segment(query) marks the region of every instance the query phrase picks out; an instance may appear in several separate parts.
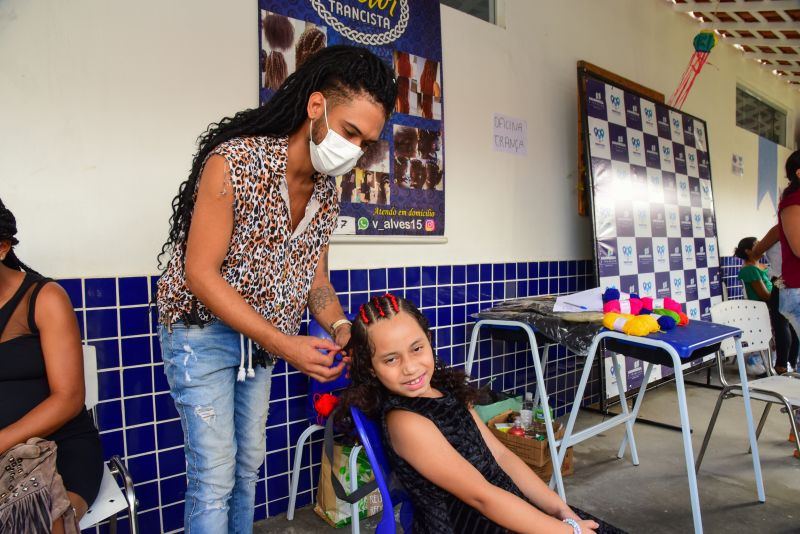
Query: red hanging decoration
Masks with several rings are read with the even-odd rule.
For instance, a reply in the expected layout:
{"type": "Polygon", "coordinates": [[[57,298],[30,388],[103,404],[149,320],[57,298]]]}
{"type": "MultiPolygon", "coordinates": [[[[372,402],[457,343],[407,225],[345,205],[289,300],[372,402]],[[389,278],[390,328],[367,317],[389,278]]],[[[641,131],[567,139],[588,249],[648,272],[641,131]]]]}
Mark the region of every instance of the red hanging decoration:
{"type": "Polygon", "coordinates": [[[695,80],[707,60],[711,50],[717,43],[718,37],[713,31],[703,30],[694,37],[693,44],[695,51],[692,56],[688,65],[684,72],[677,88],[671,97],[668,103],[671,107],[679,109],[681,108],[692,87],[695,80]]]}

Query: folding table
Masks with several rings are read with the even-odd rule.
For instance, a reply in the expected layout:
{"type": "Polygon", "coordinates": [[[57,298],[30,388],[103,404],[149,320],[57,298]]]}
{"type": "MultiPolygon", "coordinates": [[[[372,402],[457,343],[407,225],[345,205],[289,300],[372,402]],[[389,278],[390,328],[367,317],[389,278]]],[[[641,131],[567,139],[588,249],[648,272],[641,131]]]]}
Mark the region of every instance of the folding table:
{"type": "MultiPolygon", "coordinates": [[[[621,402],[622,413],[614,417],[573,434],[574,426],[596,354],[601,343],[605,340],[607,348],[612,351],[612,361],[615,373],[619,376],[618,353],[644,361],[646,366],[643,384],[647,384],[654,364],[666,365],[674,368],[684,450],[695,533],[702,533],[701,515],[685,387],[681,364],[717,351],[722,340],[733,338],[735,345],[754,471],[759,502],[765,502],[765,497],[758,448],[753,422],[744,358],[740,338],[742,332],[737,328],[701,321],[692,321],[687,326],[644,337],[629,336],[619,332],[603,329],[595,336],[589,349],[563,438],[559,443],[558,462],[554,462],[554,478],[557,485],[556,468],[563,462],[567,448],[588,439],[617,425],[625,424],[626,432],[618,453],[619,458],[623,457],[626,447],[629,443],[634,466],[640,464],[632,430],[646,391],[646,387],[640,387],[633,408],[629,410],[626,402],[621,402]]],[[[616,380],[621,400],[625,395],[621,380],[616,380]]]]}
{"type": "Polygon", "coordinates": [[[622,458],[629,443],[634,466],[639,464],[633,429],[647,387],[640,388],[632,410],[628,408],[622,382],[617,381],[622,413],[594,426],[573,433],[576,419],[598,349],[603,341],[611,352],[615,375],[619,376],[620,369],[617,353],[644,361],[646,366],[643,384],[647,385],[654,364],[667,365],[677,370],[675,377],[683,442],[695,532],[702,533],[701,515],[684,380],[681,365],[717,351],[722,340],[733,338],[736,350],[758,498],[760,502],[765,502],[765,496],[744,361],[740,339],[742,332],[737,328],[701,321],[694,321],[668,332],[642,337],[636,337],[605,329],[595,323],[570,323],[552,313],[552,299],[531,297],[504,302],[477,314],[478,321],[472,333],[466,368],[467,375],[471,371],[480,330],[487,327],[515,328],[525,332],[531,345],[536,381],[536,392],[542,406],[547,406],[549,398],[545,386],[543,365],[536,340],[537,334],[556,343],[564,345],[575,354],[587,355],[563,439],[555,440],[552,430],[549,409],[543,410],[548,426],[548,438],[553,466],[551,484],[566,501],[560,469],[568,448],[623,423],[627,429],[617,456],[622,458]]]}

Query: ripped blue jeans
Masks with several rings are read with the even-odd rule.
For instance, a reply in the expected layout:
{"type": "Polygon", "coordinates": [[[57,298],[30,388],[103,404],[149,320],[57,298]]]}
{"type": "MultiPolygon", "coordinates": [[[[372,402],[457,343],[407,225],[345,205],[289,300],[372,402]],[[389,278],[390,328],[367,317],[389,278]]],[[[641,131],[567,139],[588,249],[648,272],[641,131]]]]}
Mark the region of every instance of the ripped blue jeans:
{"type": "Polygon", "coordinates": [[[163,325],[158,328],[165,370],[173,399],[180,415],[183,429],[187,467],[187,488],[185,496],[184,529],[187,534],[251,533],[253,528],[255,489],[259,469],[265,458],[266,443],[265,434],[272,366],[255,368],[255,376],[238,383],[237,374],[240,363],[240,334],[218,320],[202,327],[173,324],[171,334],[163,325]]]}

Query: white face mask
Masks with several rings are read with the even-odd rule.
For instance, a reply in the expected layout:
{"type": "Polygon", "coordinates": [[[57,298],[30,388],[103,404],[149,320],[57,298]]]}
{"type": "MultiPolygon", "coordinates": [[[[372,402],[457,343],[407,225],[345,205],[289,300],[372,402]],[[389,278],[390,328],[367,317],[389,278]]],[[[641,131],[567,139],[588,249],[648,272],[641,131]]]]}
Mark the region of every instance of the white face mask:
{"type": "Polygon", "coordinates": [[[327,117],[327,103],[325,103],[325,118],[327,130],[327,134],[318,146],[314,142],[311,133],[313,129],[313,119],[311,123],[309,135],[310,155],[313,167],[317,172],[331,176],[339,176],[351,170],[363,154],[360,147],[348,141],[329,127],[327,117]]]}

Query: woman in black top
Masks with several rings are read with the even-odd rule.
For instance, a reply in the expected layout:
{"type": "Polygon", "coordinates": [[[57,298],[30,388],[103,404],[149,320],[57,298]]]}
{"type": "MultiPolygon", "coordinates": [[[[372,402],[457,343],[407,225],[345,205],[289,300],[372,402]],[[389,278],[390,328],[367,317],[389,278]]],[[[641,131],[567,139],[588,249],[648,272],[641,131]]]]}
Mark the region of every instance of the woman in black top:
{"type": "MultiPolygon", "coordinates": [[[[18,260],[12,247],[17,244],[15,218],[0,200],[0,454],[33,437],[39,437],[55,442],[57,446],[57,467],[79,520],[97,495],[103,471],[103,460],[98,433],[84,405],[85,396],[80,335],[74,311],[67,295],[59,285],[33,271],[18,260]]],[[[53,525],[53,532],[64,532],[60,517],[53,525]]]]}

